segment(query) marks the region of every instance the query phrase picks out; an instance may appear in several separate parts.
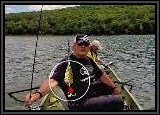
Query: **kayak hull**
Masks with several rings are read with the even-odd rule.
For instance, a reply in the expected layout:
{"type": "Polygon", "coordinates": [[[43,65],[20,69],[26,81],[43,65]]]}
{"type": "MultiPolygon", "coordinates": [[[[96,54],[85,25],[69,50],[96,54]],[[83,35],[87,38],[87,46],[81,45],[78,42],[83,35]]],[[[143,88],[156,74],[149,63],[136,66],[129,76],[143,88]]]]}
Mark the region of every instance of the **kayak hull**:
{"type": "MultiPolygon", "coordinates": [[[[122,97],[124,101],[124,109],[127,110],[143,110],[141,106],[138,103],[134,97],[131,93],[123,84],[118,84],[122,82],[117,75],[113,69],[108,65],[107,67],[102,66],[109,75],[113,81],[119,81],[116,84],[116,85],[119,89],[121,92],[122,97]]],[[[54,93],[53,95],[53,93],[54,92],[50,92],[49,94],[44,97],[39,107],[41,111],[42,110],[69,110],[67,101],[64,101],[58,98],[55,94],[62,95],[64,100],[65,97],[63,92],[59,87],[55,88],[57,89],[54,93]]]]}

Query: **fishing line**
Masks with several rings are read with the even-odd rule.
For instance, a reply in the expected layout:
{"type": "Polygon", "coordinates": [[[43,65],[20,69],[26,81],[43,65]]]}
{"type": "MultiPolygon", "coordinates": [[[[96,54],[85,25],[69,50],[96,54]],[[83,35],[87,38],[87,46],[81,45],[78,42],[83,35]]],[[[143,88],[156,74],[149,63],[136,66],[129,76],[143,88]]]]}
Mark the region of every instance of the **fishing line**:
{"type": "Polygon", "coordinates": [[[69,38],[68,40],[68,59],[69,61],[70,51],[70,47],[69,38]]]}

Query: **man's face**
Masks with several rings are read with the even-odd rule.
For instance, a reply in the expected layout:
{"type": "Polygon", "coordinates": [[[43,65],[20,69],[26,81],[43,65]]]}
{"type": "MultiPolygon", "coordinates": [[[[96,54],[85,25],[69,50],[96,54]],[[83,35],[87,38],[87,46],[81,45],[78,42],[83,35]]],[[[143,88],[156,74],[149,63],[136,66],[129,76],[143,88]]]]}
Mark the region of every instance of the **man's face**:
{"type": "Polygon", "coordinates": [[[89,43],[83,42],[79,42],[81,43],[75,43],[73,49],[75,54],[80,57],[85,57],[89,51],[90,48],[89,45],[90,47],[89,43]]]}
{"type": "Polygon", "coordinates": [[[94,51],[97,51],[98,50],[98,46],[93,45],[92,47],[94,51]]]}

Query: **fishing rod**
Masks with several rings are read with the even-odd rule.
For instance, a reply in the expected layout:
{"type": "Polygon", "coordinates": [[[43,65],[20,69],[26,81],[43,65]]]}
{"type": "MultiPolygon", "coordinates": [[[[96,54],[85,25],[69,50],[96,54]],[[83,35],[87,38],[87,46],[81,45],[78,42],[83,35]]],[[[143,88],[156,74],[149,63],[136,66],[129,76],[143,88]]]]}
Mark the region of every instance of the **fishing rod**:
{"type": "MultiPolygon", "coordinates": [[[[129,92],[130,90],[130,93],[133,87],[133,85],[128,83],[134,79],[130,79],[130,80],[123,82],[125,81],[118,82],[120,81],[114,81],[114,83],[118,83],[118,84],[130,86],[129,92]]],[[[112,64],[113,65],[114,62],[110,62],[106,64],[104,64],[103,62],[100,64],[104,66],[105,67],[103,68],[108,75],[110,73],[110,70],[109,72],[107,68],[109,67],[110,69],[112,64]]]]}
{"type": "Polygon", "coordinates": [[[69,38],[68,40],[68,58],[69,60],[70,51],[70,47],[69,38]]]}
{"type": "Polygon", "coordinates": [[[38,86],[31,89],[31,88],[21,90],[10,92],[7,94],[10,95],[16,93],[25,92],[23,91],[28,91],[32,90],[37,89],[40,87],[38,86]]]}
{"type": "Polygon", "coordinates": [[[35,64],[36,60],[35,62],[36,52],[38,41],[38,36],[40,32],[41,34],[41,25],[42,11],[43,5],[42,5],[40,14],[39,21],[38,25],[37,34],[36,33],[37,37],[36,44],[34,57],[33,68],[32,72],[31,85],[30,90],[31,88],[30,93],[31,94],[32,93],[33,81],[33,77],[34,71],[35,69],[34,68],[35,64]]]}
{"type": "Polygon", "coordinates": [[[42,12],[43,4],[41,7],[40,15],[38,23],[38,28],[36,32],[36,38],[37,36],[35,50],[34,55],[34,59],[32,71],[31,84],[30,88],[22,90],[12,92],[8,93],[9,96],[17,101],[24,102],[24,101],[18,99],[14,96],[11,94],[18,93],[26,91],[30,91],[30,95],[32,92],[32,90],[40,88],[38,87],[40,86],[33,87],[33,76],[35,68],[35,63],[36,61],[35,60],[37,48],[38,42],[38,37],[41,32],[41,26],[42,12]]]}
{"type": "Polygon", "coordinates": [[[23,91],[28,91],[32,90],[37,89],[40,87],[38,86],[36,87],[35,87],[31,89],[30,88],[22,90],[12,92],[8,93],[9,96],[15,100],[23,103],[25,102],[21,100],[12,95],[12,94],[16,93],[25,92],[23,91]]]}

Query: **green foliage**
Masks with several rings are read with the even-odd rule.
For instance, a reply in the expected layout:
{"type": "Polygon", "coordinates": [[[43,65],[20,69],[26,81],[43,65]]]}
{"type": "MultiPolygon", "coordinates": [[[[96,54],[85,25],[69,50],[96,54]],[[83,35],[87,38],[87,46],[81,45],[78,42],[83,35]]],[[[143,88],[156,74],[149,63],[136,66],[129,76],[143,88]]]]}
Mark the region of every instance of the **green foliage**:
{"type": "MultiPolygon", "coordinates": [[[[91,35],[101,35],[122,34],[154,34],[155,32],[155,6],[153,5],[83,5],[75,7],[62,9],[52,10],[48,10],[50,11],[44,10],[42,13],[41,27],[40,30],[41,30],[43,34],[65,35],[77,34],[78,33],[83,33],[91,35]]],[[[8,34],[36,34],[38,27],[40,12],[27,12],[29,13],[24,13],[6,14],[5,17],[5,33],[8,34]]]]}

